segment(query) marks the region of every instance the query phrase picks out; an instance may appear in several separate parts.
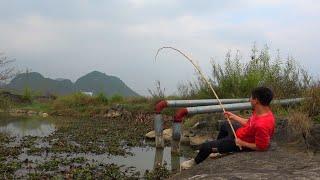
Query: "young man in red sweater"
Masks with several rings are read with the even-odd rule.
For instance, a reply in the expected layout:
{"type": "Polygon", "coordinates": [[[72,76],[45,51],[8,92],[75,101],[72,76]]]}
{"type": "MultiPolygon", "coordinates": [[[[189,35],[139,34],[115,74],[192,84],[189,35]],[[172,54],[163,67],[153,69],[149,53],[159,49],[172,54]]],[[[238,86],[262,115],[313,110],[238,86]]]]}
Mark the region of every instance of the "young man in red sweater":
{"type": "Polygon", "coordinates": [[[263,87],[258,87],[251,92],[250,102],[252,106],[253,110],[252,116],[248,119],[243,118],[234,114],[230,112],[225,112],[225,116],[229,117],[229,119],[233,121],[232,123],[234,128],[236,132],[237,138],[235,138],[231,129],[229,123],[225,122],[221,125],[217,140],[207,142],[201,145],[200,150],[196,158],[186,161],[181,164],[181,169],[188,169],[195,165],[200,163],[206,159],[211,153],[222,153],[220,154],[231,152],[250,151],[255,150],[260,151],[264,151],[268,149],[270,142],[274,132],[275,123],[275,119],[272,112],[270,108],[270,104],[273,98],[273,93],[269,88],[263,87]]]}

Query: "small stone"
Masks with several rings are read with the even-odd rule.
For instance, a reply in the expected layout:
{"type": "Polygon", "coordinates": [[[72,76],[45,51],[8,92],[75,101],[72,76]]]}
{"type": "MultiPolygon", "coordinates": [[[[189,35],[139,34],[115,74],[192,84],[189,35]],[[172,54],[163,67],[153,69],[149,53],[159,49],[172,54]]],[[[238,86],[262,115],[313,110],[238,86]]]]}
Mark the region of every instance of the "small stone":
{"type": "Polygon", "coordinates": [[[171,141],[172,139],[172,130],[170,127],[169,129],[165,129],[163,132],[163,137],[165,141],[171,141]]]}
{"type": "Polygon", "coordinates": [[[50,116],[46,113],[42,113],[42,117],[47,117],[50,116]]]}
{"type": "Polygon", "coordinates": [[[31,110],[26,113],[29,115],[34,115],[38,113],[36,112],[31,110]]]}

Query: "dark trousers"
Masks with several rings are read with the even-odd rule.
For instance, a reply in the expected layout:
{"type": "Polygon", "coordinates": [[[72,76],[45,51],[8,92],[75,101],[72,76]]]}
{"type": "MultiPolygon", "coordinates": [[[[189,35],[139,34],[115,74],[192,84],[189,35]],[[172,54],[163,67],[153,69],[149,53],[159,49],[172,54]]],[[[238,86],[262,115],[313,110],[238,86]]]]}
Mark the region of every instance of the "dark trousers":
{"type": "MultiPolygon", "coordinates": [[[[232,130],[228,122],[224,121],[220,127],[219,133],[216,140],[203,143],[200,147],[199,152],[194,161],[198,164],[206,159],[210,154],[214,152],[213,149],[214,149],[218,150],[215,152],[224,153],[233,152],[237,152],[241,151],[238,146],[236,146],[235,142],[235,138],[233,134],[232,130]]],[[[232,123],[233,126],[235,131],[242,126],[238,123],[232,123]]]]}

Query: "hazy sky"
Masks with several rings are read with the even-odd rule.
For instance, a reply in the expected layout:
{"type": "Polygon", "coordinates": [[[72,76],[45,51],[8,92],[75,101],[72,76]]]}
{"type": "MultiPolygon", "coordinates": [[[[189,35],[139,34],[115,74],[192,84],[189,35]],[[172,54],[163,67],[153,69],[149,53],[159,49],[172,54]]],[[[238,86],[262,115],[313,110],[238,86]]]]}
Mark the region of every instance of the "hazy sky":
{"type": "Polygon", "coordinates": [[[74,81],[79,77],[91,71],[96,70],[119,77],[129,86],[138,93],[146,95],[148,88],[154,89],[155,80],[160,80],[167,94],[174,93],[178,83],[194,79],[194,73],[193,66],[179,55],[172,51],[161,52],[158,62],[154,62],[154,57],[157,49],[163,46],[173,46],[187,52],[197,61],[206,74],[210,73],[210,58],[222,63],[226,52],[239,50],[246,61],[249,56],[251,47],[255,41],[259,48],[268,43],[274,56],[277,49],[279,49],[283,58],[289,55],[294,57],[308,70],[315,75],[319,75],[318,53],[320,48],[320,0],[283,0],[233,0],[196,0],[111,0],[107,1],[93,0],[0,0],[0,52],[4,52],[8,56],[16,59],[15,65],[21,70],[30,69],[51,78],[68,78],[74,81]]]}

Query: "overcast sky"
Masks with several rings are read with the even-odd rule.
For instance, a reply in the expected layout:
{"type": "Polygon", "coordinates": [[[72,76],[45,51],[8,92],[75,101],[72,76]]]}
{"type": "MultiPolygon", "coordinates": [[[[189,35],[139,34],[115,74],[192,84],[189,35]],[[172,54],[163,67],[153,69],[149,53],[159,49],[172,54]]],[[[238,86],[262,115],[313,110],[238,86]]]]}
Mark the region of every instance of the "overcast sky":
{"type": "Polygon", "coordinates": [[[194,70],[191,64],[173,51],[165,51],[160,54],[158,61],[154,63],[154,57],[157,49],[163,46],[173,46],[187,52],[197,61],[206,74],[210,74],[210,57],[219,62],[223,62],[226,52],[240,50],[244,60],[248,59],[253,42],[257,43],[258,47],[268,44],[273,55],[279,48],[282,58],[291,55],[315,76],[319,75],[319,64],[318,60],[320,47],[320,0],[302,0],[298,1],[290,0],[223,0],[122,0],[111,0],[107,1],[97,0],[0,0],[0,52],[4,52],[8,56],[16,59],[15,65],[22,70],[28,68],[51,78],[67,78],[74,81],[81,76],[94,70],[117,76],[135,91],[143,95],[147,95],[147,88],[153,89],[156,80],[160,81],[167,94],[175,93],[178,83],[194,79],[194,70]]]}

